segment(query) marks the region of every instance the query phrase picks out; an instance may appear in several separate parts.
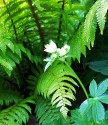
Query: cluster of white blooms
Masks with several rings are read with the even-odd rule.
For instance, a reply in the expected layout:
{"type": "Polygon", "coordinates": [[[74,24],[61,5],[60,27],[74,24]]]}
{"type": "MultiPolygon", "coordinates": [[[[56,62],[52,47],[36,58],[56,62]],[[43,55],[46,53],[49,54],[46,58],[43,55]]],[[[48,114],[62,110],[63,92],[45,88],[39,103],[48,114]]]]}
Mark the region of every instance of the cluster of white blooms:
{"type": "Polygon", "coordinates": [[[58,46],[51,40],[50,39],[50,43],[46,45],[45,46],[45,50],[43,50],[51,54],[51,56],[43,60],[48,62],[45,67],[45,70],[49,67],[56,58],[66,57],[66,56],[70,49],[70,45],[69,47],[67,44],[62,47],[61,49],[56,47],[58,46]]]}

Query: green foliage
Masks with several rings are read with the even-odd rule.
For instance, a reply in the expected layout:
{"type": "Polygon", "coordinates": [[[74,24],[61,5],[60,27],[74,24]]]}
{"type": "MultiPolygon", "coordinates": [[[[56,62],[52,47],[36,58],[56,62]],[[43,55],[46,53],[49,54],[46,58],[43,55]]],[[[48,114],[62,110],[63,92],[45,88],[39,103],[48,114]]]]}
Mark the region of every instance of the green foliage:
{"type": "Polygon", "coordinates": [[[30,91],[30,95],[34,94],[35,88],[36,84],[37,86],[38,79],[41,74],[43,71],[39,65],[38,68],[39,69],[35,69],[33,66],[31,70],[32,70],[32,74],[30,75],[29,76],[27,80],[28,84],[28,88],[30,91]]]}
{"type": "Polygon", "coordinates": [[[89,63],[89,67],[96,72],[99,72],[103,74],[104,75],[108,75],[108,60],[103,60],[101,61],[97,61],[91,62],[89,63]]]}
{"type": "Polygon", "coordinates": [[[12,44],[14,43],[10,40],[9,39],[11,38],[6,38],[6,37],[3,39],[4,38],[0,39],[1,50],[0,59],[0,63],[1,65],[7,73],[9,75],[11,75],[11,71],[14,70],[12,69],[16,67],[16,64],[19,64],[22,58],[21,56],[21,52],[25,53],[25,55],[26,53],[28,57],[32,62],[33,58],[32,60],[32,56],[31,54],[27,48],[23,48],[25,47],[21,44],[17,43],[12,44]]]}
{"type": "MultiPolygon", "coordinates": [[[[98,22],[101,33],[102,35],[103,33],[103,32],[105,24],[105,16],[107,12],[108,6],[108,1],[104,0],[106,1],[97,0],[93,6],[92,6],[87,15],[86,18],[84,25],[84,33],[83,38],[87,44],[88,45],[89,45],[90,42],[92,46],[94,45],[94,41],[95,37],[93,36],[95,36],[96,28],[96,21],[98,22]],[[97,16],[97,21],[96,19],[97,16]]],[[[90,46],[88,46],[88,47],[90,48],[90,46]]]]}
{"type": "Polygon", "coordinates": [[[6,90],[2,89],[4,90],[0,90],[0,104],[1,106],[6,105],[8,106],[9,104],[15,102],[13,103],[18,103],[20,99],[21,101],[22,99],[18,92],[17,92],[10,90],[6,90]]]}
{"type": "Polygon", "coordinates": [[[93,80],[90,84],[89,88],[90,92],[90,95],[93,97],[86,100],[81,104],[79,109],[77,110],[72,111],[72,113],[75,115],[73,116],[72,117],[73,122],[75,122],[74,125],[77,125],[82,123],[83,124],[88,124],[88,125],[92,123],[93,124],[100,125],[104,125],[106,121],[106,117],[108,117],[104,114],[106,113],[104,108],[102,104],[104,104],[102,103],[108,104],[108,93],[107,95],[106,91],[108,87],[108,79],[106,79],[97,86],[97,84],[95,80],[93,80]]]}
{"type": "Polygon", "coordinates": [[[32,100],[33,98],[34,97],[29,97],[31,98],[28,98],[20,102],[19,103],[12,106],[0,112],[0,124],[3,125],[11,125],[9,124],[16,125],[21,125],[24,121],[25,125],[26,123],[29,118],[29,113],[31,113],[31,109],[28,105],[27,103],[36,103],[32,100]]]}
{"type": "Polygon", "coordinates": [[[62,125],[66,125],[66,124],[70,125],[71,123],[70,119],[69,118],[69,117],[66,119],[65,120],[60,112],[60,109],[55,107],[57,106],[56,105],[52,105],[51,103],[51,99],[46,99],[42,97],[39,96],[38,101],[36,104],[36,108],[37,120],[38,118],[40,125],[42,122],[42,125],[58,125],[56,124],[62,125]]]}
{"type": "MultiPolygon", "coordinates": [[[[38,119],[40,124],[45,125],[70,125],[72,124],[77,125],[81,124],[83,125],[96,124],[105,125],[108,121],[104,119],[108,114],[103,107],[102,103],[108,104],[108,95],[105,93],[108,87],[107,83],[108,79],[97,85],[96,81],[93,80],[90,85],[90,92],[91,98],[89,98],[86,90],[79,78],[73,70],[72,66],[73,60],[77,59],[79,63],[82,60],[81,55],[82,53],[86,58],[86,54],[88,55],[86,48],[91,49],[98,40],[95,43],[95,34],[98,38],[98,25],[100,30],[101,35],[104,35],[103,31],[108,27],[105,25],[107,20],[108,0],[61,0],[17,0],[1,0],[0,3],[0,105],[8,108],[4,110],[1,106],[0,119],[0,125],[17,125],[26,124],[29,118],[29,114],[32,113],[30,107],[28,103],[35,104],[33,100],[36,99],[36,115],[38,119]],[[48,43],[52,39],[57,45],[60,48],[65,45],[70,45],[70,50],[66,59],[59,56],[44,73],[43,71],[45,64],[43,61],[46,57],[46,54],[42,51],[44,51],[44,45],[48,43]],[[75,94],[79,83],[88,99],[83,102],[78,110],[73,110],[70,118],[68,112],[70,115],[70,109],[72,105],[72,102],[76,99],[75,94]],[[27,98],[29,96],[35,95],[35,97],[27,98]]],[[[108,59],[104,60],[97,60],[92,62],[88,61],[87,63],[91,69],[104,75],[108,75],[107,72],[107,61],[108,59]]],[[[106,44],[102,47],[105,48],[106,44]]]]}
{"type": "Polygon", "coordinates": [[[84,22],[85,23],[81,25],[79,29],[76,33],[74,37],[73,36],[72,41],[73,41],[75,42],[71,42],[71,53],[73,58],[77,58],[80,63],[80,59],[81,53],[85,56],[86,52],[86,50],[85,46],[87,46],[89,49],[94,46],[95,34],[97,26],[97,22],[98,22],[101,33],[102,35],[103,33],[103,32],[105,25],[105,16],[107,12],[108,8],[108,1],[106,0],[105,1],[97,0],[94,5],[93,5],[89,11],[86,16],[86,18],[84,22]]]}
{"type": "Polygon", "coordinates": [[[49,123],[51,123],[49,124],[56,122],[59,118],[60,120],[61,115],[58,107],[57,109],[55,105],[52,106],[50,102],[52,100],[48,99],[45,99],[41,97],[40,98],[39,96],[38,101],[36,105],[36,111],[37,117],[39,120],[40,125],[42,123],[46,124],[49,123]]]}
{"type": "Polygon", "coordinates": [[[52,95],[51,100],[52,105],[58,105],[55,107],[60,107],[60,112],[64,115],[62,116],[67,117],[67,114],[68,110],[67,106],[71,106],[70,98],[71,100],[75,100],[74,92],[75,94],[76,92],[76,91],[73,85],[77,86],[77,84],[73,78],[77,78],[77,77],[74,71],[70,68],[64,63],[62,62],[61,64],[59,61],[55,61],[46,72],[41,75],[37,84],[37,88],[36,86],[37,91],[36,92],[38,91],[38,94],[40,94],[44,96],[44,98],[48,98],[52,95]]]}

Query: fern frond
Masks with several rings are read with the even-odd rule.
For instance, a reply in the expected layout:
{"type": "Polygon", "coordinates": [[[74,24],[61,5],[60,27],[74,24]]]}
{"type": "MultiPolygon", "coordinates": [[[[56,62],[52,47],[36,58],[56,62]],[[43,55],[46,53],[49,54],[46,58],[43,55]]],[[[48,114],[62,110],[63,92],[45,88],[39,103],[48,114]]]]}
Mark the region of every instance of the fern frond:
{"type": "Polygon", "coordinates": [[[27,54],[27,56],[31,62],[36,62],[37,60],[36,61],[36,56],[33,56],[29,50],[21,44],[19,43],[14,43],[14,40],[12,40],[11,36],[4,27],[3,23],[2,25],[1,23],[2,29],[1,31],[0,29],[0,64],[4,69],[9,76],[11,75],[11,71],[16,67],[16,64],[19,64],[21,62],[22,58],[22,51],[26,56],[27,54]]]}
{"type": "Polygon", "coordinates": [[[12,106],[0,112],[0,125],[22,125],[23,122],[25,125],[29,117],[29,113],[31,113],[31,108],[29,107],[27,103],[33,103],[34,105],[35,102],[33,100],[34,97],[29,97],[31,98],[28,98],[24,100],[19,103],[12,106]]]}
{"type": "Polygon", "coordinates": [[[92,22],[94,18],[94,16],[96,12],[100,5],[100,4],[99,0],[97,1],[96,2],[91,8],[86,17],[86,19],[84,25],[84,33],[83,38],[86,42],[87,44],[91,42],[89,41],[90,39],[90,32],[92,28],[92,22]]]}
{"type": "Polygon", "coordinates": [[[14,53],[8,49],[7,50],[5,54],[1,52],[0,55],[0,63],[4,68],[4,70],[8,73],[6,74],[10,75],[12,70],[16,67],[16,63],[19,64],[22,58],[21,53],[22,52],[24,52],[26,55],[27,53],[27,55],[31,61],[33,60],[32,56],[29,50],[24,48],[22,45],[23,44],[17,44],[15,45],[14,43],[15,47],[14,45],[15,49],[14,53]]]}
{"type": "MultiPolygon", "coordinates": [[[[21,97],[17,91],[7,90],[0,90],[0,105],[3,106],[4,105],[8,106],[8,105],[13,103],[17,103],[21,100],[23,99],[21,97]]],[[[1,89],[1,88],[0,87],[0,89],[1,89]]]]}
{"type": "Polygon", "coordinates": [[[96,26],[97,26],[96,22],[98,22],[101,33],[102,35],[103,33],[103,32],[105,24],[105,16],[107,12],[108,8],[108,1],[106,0],[97,0],[93,6],[92,6],[90,10],[86,16],[85,22],[84,25],[84,29],[83,38],[85,41],[89,49],[90,49],[90,43],[93,47],[94,43],[94,39],[96,30],[96,26]],[[97,20],[96,18],[97,16],[97,20]]]}
{"type": "Polygon", "coordinates": [[[57,61],[58,62],[54,62],[50,68],[44,73],[43,73],[39,79],[39,81],[38,81],[36,90],[37,90],[39,94],[43,95],[45,98],[49,98],[51,95],[51,101],[52,105],[58,104],[57,105],[57,107],[60,107],[60,110],[64,117],[68,116],[67,115],[68,110],[67,105],[70,106],[71,106],[71,104],[70,100],[75,100],[75,97],[73,93],[77,92],[76,91],[73,85],[77,86],[77,84],[75,80],[72,78],[77,78],[73,70],[70,69],[72,68],[69,68],[66,64],[62,63],[61,63],[57,61]]]}
{"type": "MultiPolygon", "coordinates": [[[[90,50],[92,45],[92,47],[94,46],[95,36],[96,31],[97,27],[97,22],[98,22],[101,33],[101,35],[104,29],[105,23],[105,16],[107,12],[108,8],[108,1],[106,0],[97,0],[93,5],[86,16],[86,18],[84,24],[82,22],[82,24],[72,38],[73,39],[68,40],[70,41],[69,45],[70,44],[71,49],[70,53],[72,58],[74,59],[77,58],[77,59],[80,63],[80,59],[81,53],[85,56],[86,56],[86,45],[90,50]]],[[[76,21],[75,23],[77,24],[76,21]]]]}
{"type": "MultiPolygon", "coordinates": [[[[1,30],[5,35],[6,33],[6,37],[10,35],[7,34],[7,32],[10,33],[11,36],[7,38],[11,38],[12,42],[16,43],[20,43],[23,42],[26,48],[31,49],[32,53],[36,56],[31,57],[35,63],[42,62],[40,59],[42,55],[40,53],[40,49],[41,51],[43,46],[44,45],[40,46],[40,37],[38,31],[39,28],[38,23],[36,26],[36,22],[37,20],[40,25],[41,28],[41,21],[40,19],[36,20],[36,19],[34,20],[34,15],[39,7],[39,9],[42,8],[38,6],[40,6],[39,3],[32,1],[26,1],[22,0],[20,1],[5,1],[5,3],[3,7],[1,8],[0,13],[1,11],[1,15],[0,17],[3,22],[5,22],[5,29],[1,30]],[[30,8],[29,4],[29,2],[32,7],[33,5],[34,10],[32,13],[32,8],[30,8]],[[35,51],[36,49],[36,53],[35,51]]],[[[26,50],[26,52],[30,60],[30,52],[26,50]]],[[[45,31],[43,30],[39,31],[41,32],[45,31]]],[[[41,35],[41,37],[44,37],[44,35],[41,35]]],[[[38,17],[38,12],[37,15],[38,17]]],[[[36,14],[35,16],[36,18],[36,14]]],[[[3,38],[5,38],[4,36],[3,38]]]]}
{"type": "Polygon", "coordinates": [[[61,113],[60,112],[58,107],[57,109],[55,105],[52,106],[51,101],[50,99],[45,99],[41,97],[39,97],[37,102],[36,105],[36,110],[35,108],[36,112],[36,114],[38,121],[39,119],[39,124],[43,124],[41,123],[46,124],[51,123],[49,124],[53,123],[62,117],[61,113]]]}
{"type": "Polygon", "coordinates": [[[106,17],[105,16],[107,12],[108,8],[108,1],[106,0],[101,0],[100,3],[100,7],[98,8],[96,13],[97,17],[97,22],[98,22],[101,33],[101,35],[103,35],[103,31],[105,26],[105,21],[106,17]]]}
{"type": "Polygon", "coordinates": [[[35,87],[39,77],[42,72],[42,70],[40,66],[39,67],[39,64],[37,68],[32,67],[32,69],[31,69],[33,74],[31,76],[30,74],[27,80],[28,85],[28,89],[32,91],[30,91],[30,95],[33,94],[34,94],[35,87]]]}
{"type": "Polygon", "coordinates": [[[84,26],[83,23],[75,34],[73,38],[71,39],[70,44],[71,49],[70,52],[71,56],[73,59],[77,58],[80,63],[80,59],[81,53],[85,56],[86,56],[86,45],[85,47],[86,44],[83,38],[82,39],[82,35],[84,26]]]}

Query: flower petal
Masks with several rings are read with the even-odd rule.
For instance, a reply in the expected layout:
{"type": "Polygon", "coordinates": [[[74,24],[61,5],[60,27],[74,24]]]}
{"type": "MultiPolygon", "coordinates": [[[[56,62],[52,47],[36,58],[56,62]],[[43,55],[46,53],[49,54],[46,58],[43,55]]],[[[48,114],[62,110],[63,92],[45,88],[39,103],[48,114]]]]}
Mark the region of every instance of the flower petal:
{"type": "Polygon", "coordinates": [[[50,53],[54,53],[57,49],[57,47],[55,43],[51,40],[50,39],[50,43],[45,45],[45,50],[43,50],[50,53]]]}

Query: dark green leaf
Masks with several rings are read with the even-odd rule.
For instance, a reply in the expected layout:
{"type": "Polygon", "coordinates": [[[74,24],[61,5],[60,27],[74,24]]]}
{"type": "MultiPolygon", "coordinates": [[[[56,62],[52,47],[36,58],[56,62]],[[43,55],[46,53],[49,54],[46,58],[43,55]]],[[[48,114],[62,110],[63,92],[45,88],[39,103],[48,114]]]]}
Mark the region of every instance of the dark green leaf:
{"type": "Polygon", "coordinates": [[[104,60],[102,61],[98,61],[90,62],[89,64],[89,68],[90,68],[96,72],[98,72],[104,75],[108,75],[108,60],[104,60]]]}

